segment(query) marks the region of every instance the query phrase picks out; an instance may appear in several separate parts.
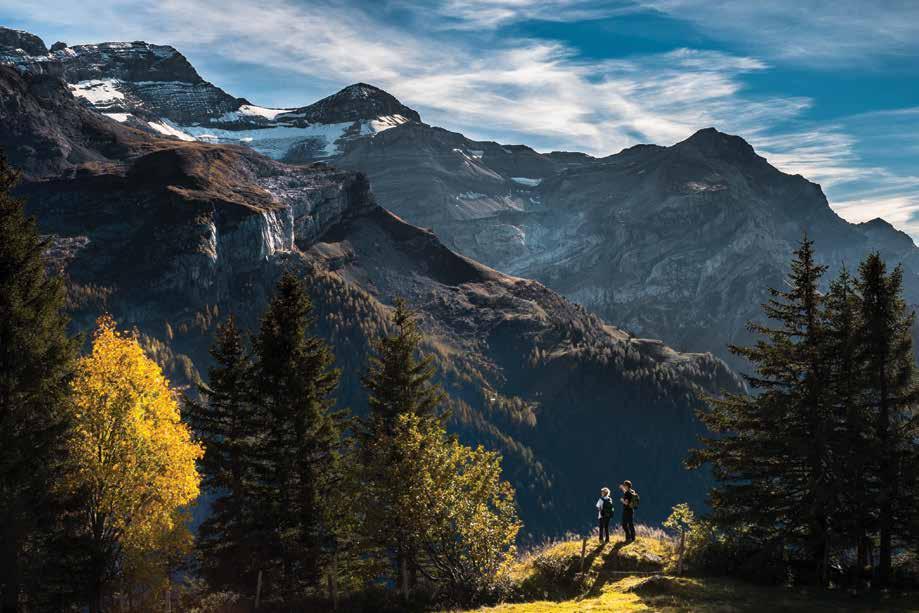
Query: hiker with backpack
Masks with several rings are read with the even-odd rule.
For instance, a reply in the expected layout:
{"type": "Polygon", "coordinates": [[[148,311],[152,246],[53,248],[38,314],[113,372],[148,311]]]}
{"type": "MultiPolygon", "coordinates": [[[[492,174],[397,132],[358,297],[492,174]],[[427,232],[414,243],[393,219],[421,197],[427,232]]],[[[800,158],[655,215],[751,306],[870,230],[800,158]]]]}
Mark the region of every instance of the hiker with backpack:
{"type": "Polygon", "coordinates": [[[613,515],[614,504],[610,496],[610,489],[606,487],[602,487],[600,493],[601,495],[596,504],[598,512],[599,534],[599,540],[601,544],[609,541],[609,525],[613,515]]]}
{"type": "Polygon", "coordinates": [[[625,533],[625,543],[632,543],[635,539],[634,512],[638,507],[640,503],[640,497],[633,488],[630,480],[626,480],[619,486],[623,494],[621,500],[623,507],[622,526],[625,533]]]}

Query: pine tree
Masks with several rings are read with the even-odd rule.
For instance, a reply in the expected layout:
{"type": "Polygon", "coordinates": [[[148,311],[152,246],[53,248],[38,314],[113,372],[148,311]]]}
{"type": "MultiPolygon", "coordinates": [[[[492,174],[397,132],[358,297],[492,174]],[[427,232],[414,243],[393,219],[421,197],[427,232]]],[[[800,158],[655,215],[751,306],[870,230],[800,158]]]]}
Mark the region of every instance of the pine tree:
{"type": "Polygon", "coordinates": [[[400,433],[399,426],[405,416],[417,417],[422,432],[440,425],[443,416],[440,412],[445,396],[441,388],[432,381],[437,371],[432,356],[419,356],[422,336],[416,315],[402,298],[396,300],[392,321],[395,331],[375,342],[375,354],[370,357],[368,371],[362,380],[368,392],[369,415],[363,421],[360,431],[360,448],[365,486],[374,502],[363,521],[369,539],[384,551],[394,566],[397,585],[405,597],[413,589],[417,576],[417,532],[412,530],[411,517],[407,517],[402,502],[412,476],[405,473],[416,469],[404,462],[402,451],[394,442],[400,433]]]}
{"type": "Polygon", "coordinates": [[[438,416],[438,411],[442,406],[445,396],[440,387],[430,383],[436,372],[433,355],[417,357],[423,336],[418,326],[417,316],[403,298],[396,298],[392,322],[396,330],[394,334],[382,337],[377,342],[375,348],[376,353],[370,357],[370,367],[363,381],[368,393],[368,402],[372,424],[371,429],[378,433],[391,433],[395,422],[400,415],[413,414],[423,417],[438,416]]]}
{"type": "Polygon", "coordinates": [[[252,389],[252,362],[241,333],[232,317],[218,327],[216,339],[210,351],[215,363],[209,370],[208,383],[199,386],[200,400],[186,399],[186,416],[206,449],[200,468],[205,489],[212,497],[210,513],[198,529],[197,546],[200,553],[204,574],[212,585],[248,591],[255,585],[257,570],[252,567],[257,547],[253,540],[255,519],[253,483],[254,449],[253,430],[256,426],[252,389]]]}
{"type": "Polygon", "coordinates": [[[865,374],[865,402],[869,417],[872,442],[865,450],[877,459],[877,495],[873,500],[877,514],[880,547],[876,587],[886,587],[890,577],[894,534],[910,532],[916,498],[914,464],[917,435],[915,407],[919,392],[915,377],[915,358],[912,351],[911,329],[914,322],[914,314],[908,310],[903,297],[902,270],[899,266],[890,274],[878,253],[867,256],[860,266],[857,287],[862,299],[860,341],[864,352],[865,374]]]}
{"type": "Polygon", "coordinates": [[[844,268],[832,283],[824,301],[825,353],[828,358],[828,403],[832,412],[832,426],[830,435],[832,524],[834,533],[843,539],[842,546],[854,546],[856,553],[856,569],[864,569],[867,564],[868,534],[872,527],[870,501],[876,497],[876,481],[873,476],[874,458],[871,442],[871,426],[864,402],[865,368],[860,332],[861,301],[852,278],[844,268]]]}
{"type": "Polygon", "coordinates": [[[328,550],[332,548],[336,527],[326,506],[334,489],[341,486],[340,453],[343,447],[344,413],[334,411],[334,394],[339,380],[339,371],[333,367],[334,357],[327,342],[309,333],[314,324],[313,307],[301,280],[287,272],[280,281],[276,293],[262,319],[260,330],[254,344],[253,388],[259,413],[257,478],[264,525],[260,536],[270,549],[263,566],[273,566],[272,576],[281,575],[288,596],[307,595],[318,586],[328,550]]]}
{"type": "Polygon", "coordinates": [[[752,535],[767,544],[798,543],[808,547],[818,568],[825,568],[829,487],[828,460],[831,421],[826,406],[826,370],[821,319],[821,297],[817,287],[825,268],[814,262],[813,243],[805,237],[796,251],[786,290],[771,289],[771,298],[762,308],[775,327],[751,323],[749,328],[763,337],[751,347],[731,347],[733,352],[748,359],[754,367],[755,374],[744,376],[757,395],[732,395],[710,401],[711,411],[700,411],[699,418],[718,436],[703,438],[704,447],[691,453],[689,464],[694,467],[711,462],[718,483],[710,496],[715,519],[726,526],[750,526],[752,535]]]}
{"type": "Polygon", "coordinates": [[[43,254],[47,244],[39,235],[35,220],[26,216],[23,202],[10,194],[19,177],[0,155],[0,566],[4,572],[0,588],[3,612],[18,610],[24,592],[29,580],[47,576],[42,567],[54,557],[42,546],[55,523],[53,510],[57,507],[50,498],[54,477],[60,474],[63,442],[68,423],[65,409],[69,378],[77,355],[77,342],[67,335],[68,320],[64,313],[65,293],[62,279],[47,275],[43,254]]]}

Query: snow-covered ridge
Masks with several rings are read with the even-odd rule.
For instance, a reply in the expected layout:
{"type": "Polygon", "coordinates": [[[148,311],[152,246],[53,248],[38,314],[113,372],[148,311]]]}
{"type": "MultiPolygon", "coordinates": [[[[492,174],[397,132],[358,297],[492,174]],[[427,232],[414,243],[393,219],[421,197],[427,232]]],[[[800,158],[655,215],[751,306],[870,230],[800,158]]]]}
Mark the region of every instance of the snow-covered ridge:
{"type": "Polygon", "coordinates": [[[37,37],[31,52],[0,45],[0,63],[14,64],[20,71],[58,74],[67,81],[72,94],[110,119],[172,138],[247,145],[267,156],[291,162],[308,162],[340,155],[351,140],[368,138],[419,118],[416,113],[385,92],[367,84],[355,84],[310,106],[288,109],[264,107],[230,95],[203,79],[175,48],[140,42],[115,42],[59,47],[50,52],[37,37]]]}

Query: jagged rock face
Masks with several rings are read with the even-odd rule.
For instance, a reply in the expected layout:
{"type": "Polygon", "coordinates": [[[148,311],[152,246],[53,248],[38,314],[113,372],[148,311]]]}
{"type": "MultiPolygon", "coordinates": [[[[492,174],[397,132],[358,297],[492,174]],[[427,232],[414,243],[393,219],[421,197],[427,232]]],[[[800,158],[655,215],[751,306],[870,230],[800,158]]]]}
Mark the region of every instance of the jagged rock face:
{"type": "Polygon", "coordinates": [[[171,145],[167,141],[156,150],[115,169],[85,173],[72,180],[50,180],[29,183],[22,189],[47,231],[61,237],[76,236],[86,237],[79,257],[72,258],[67,270],[74,283],[112,285],[156,303],[165,300],[191,306],[227,300],[238,277],[258,273],[270,259],[293,252],[298,244],[308,245],[349,215],[358,215],[374,205],[366,179],[361,175],[322,168],[303,170],[272,164],[245,149],[236,150],[202,144],[171,145]],[[124,218],[124,202],[132,203],[129,223],[124,218]]]}
{"type": "Polygon", "coordinates": [[[10,162],[30,177],[55,176],[87,163],[106,163],[129,154],[142,134],[125,126],[115,124],[92,110],[77,105],[56,76],[28,72],[20,74],[10,66],[0,66],[0,144],[10,162]]]}
{"type": "MultiPolygon", "coordinates": [[[[208,364],[207,350],[217,321],[231,312],[245,328],[253,329],[282,271],[292,270],[306,278],[317,307],[320,332],[334,343],[343,378],[340,402],[360,412],[367,403],[359,382],[372,336],[382,333],[394,295],[406,295],[419,309],[455,415],[450,426],[468,442],[485,444],[503,452],[507,474],[517,487],[527,529],[535,537],[585,526],[592,518],[581,510],[585,494],[609,479],[611,465],[657,493],[642,510],[648,520],[663,518],[671,505],[686,499],[701,503],[706,475],[685,475],[680,462],[700,428],[692,416],[702,390],[739,389],[739,383],[722,362],[708,355],[678,353],[657,342],[637,339],[609,325],[536,282],[504,275],[448,250],[432,233],[410,225],[377,205],[364,175],[321,166],[293,167],[266,158],[247,148],[159,139],[134,131],[122,151],[106,152],[104,159],[31,175],[20,190],[52,242],[48,259],[67,276],[74,321],[85,330],[103,310],[140,332],[142,342],[177,382],[191,382],[208,364]],[[610,442],[626,426],[632,434],[610,442]]],[[[18,94],[0,98],[0,114],[68,138],[47,146],[113,140],[127,127],[105,120],[82,133],[76,121],[91,112],[66,94],[63,83],[50,77],[2,69],[0,87],[18,94]],[[42,96],[57,103],[47,107],[30,83],[43,82],[42,96]],[[23,113],[43,116],[30,124],[23,113]]],[[[0,134],[6,141],[7,123],[1,123],[0,134]]],[[[29,133],[17,136],[25,147],[29,133]]]]}
{"type": "Polygon", "coordinates": [[[48,49],[45,47],[44,43],[39,37],[27,32],[0,27],[0,46],[8,47],[14,50],[18,49],[29,55],[43,55],[48,53],[48,49]]]}

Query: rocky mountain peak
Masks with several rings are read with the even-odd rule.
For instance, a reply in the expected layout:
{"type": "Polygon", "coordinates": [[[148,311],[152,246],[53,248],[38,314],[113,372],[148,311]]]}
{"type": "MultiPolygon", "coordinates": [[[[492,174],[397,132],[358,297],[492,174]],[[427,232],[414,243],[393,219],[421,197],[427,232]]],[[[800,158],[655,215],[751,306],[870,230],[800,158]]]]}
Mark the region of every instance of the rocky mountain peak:
{"type": "Polygon", "coordinates": [[[674,149],[681,152],[692,151],[696,152],[707,158],[713,158],[735,163],[748,163],[758,160],[763,160],[755,151],[752,146],[741,137],[724,133],[712,127],[699,130],[687,139],[675,145],[674,149]]]}
{"type": "Polygon", "coordinates": [[[306,120],[312,123],[322,123],[327,124],[349,122],[387,117],[399,116],[410,121],[422,121],[418,112],[406,106],[386,91],[365,83],[355,83],[309,106],[297,109],[296,113],[303,113],[306,120]]]}
{"type": "Polygon", "coordinates": [[[41,38],[33,34],[24,31],[7,28],[0,26],[0,47],[8,47],[12,49],[20,49],[28,55],[46,55],[48,50],[41,38]]]}
{"type": "Polygon", "coordinates": [[[866,236],[880,247],[897,250],[905,250],[915,248],[915,243],[909,235],[902,231],[897,229],[887,221],[879,217],[857,224],[857,227],[864,232],[866,236]]]}

